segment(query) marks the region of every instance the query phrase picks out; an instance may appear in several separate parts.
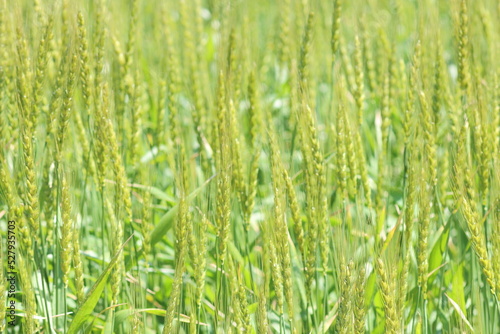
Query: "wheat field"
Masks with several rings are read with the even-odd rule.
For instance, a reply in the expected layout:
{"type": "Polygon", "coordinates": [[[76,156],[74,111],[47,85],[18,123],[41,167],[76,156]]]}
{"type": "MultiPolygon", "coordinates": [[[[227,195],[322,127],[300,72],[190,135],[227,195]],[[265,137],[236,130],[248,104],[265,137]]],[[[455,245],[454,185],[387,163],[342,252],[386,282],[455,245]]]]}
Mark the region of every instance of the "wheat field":
{"type": "Polygon", "coordinates": [[[309,333],[412,333],[500,333],[500,71],[497,58],[500,47],[500,3],[496,0],[366,0],[362,1],[326,0],[0,0],[0,281],[0,333],[309,333]]]}

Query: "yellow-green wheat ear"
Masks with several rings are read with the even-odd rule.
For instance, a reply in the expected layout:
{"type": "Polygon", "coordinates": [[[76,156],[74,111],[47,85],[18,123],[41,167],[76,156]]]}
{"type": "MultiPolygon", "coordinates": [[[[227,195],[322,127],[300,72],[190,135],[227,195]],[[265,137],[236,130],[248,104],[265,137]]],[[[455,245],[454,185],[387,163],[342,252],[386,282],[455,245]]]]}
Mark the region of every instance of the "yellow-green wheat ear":
{"type": "Polygon", "coordinates": [[[53,18],[54,17],[50,16],[44,28],[44,31],[39,43],[38,50],[38,54],[36,63],[35,74],[35,80],[33,86],[33,99],[32,122],[34,127],[38,126],[37,125],[38,117],[40,113],[42,98],[42,90],[47,68],[48,62],[48,54],[51,41],[53,37],[53,18]]]}
{"type": "Polygon", "coordinates": [[[470,93],[470,86],[471,84],[469,64],[470,59],[469,56],[469,50],[470,46],[469,41],[469,20],[467,4],[467,0],[461,0],[460,5],[459,17],[458,38],[458,79],[459,85],[461,89],[461,94],[463,103],[465,103],[465,100],[470,93]]]}
{"type": "Polygon", "coordinates": [[[217,131],[217,162],[216,169],[218,170],[216,200],[216,219],[218,243],[220,254],[221,263],[224,263],[227,250],[227,244],[229,236],[230,224],[230,207],[231,181],[230,147],[227,135],[229,131],[229,116],[225,98],[225,89],[223,72],[221,71],[219,77],[219,88],[217,107],[217,120],[218,118],[217,131]]]}
{"type": "Polygon", "coordinates": [[[429,164],[427,168],[428,168],[430,186],[434,189],[437,185],[437,172],[436,141],[435,134],[436,132],[434,119],[430,112],[428,103],[425,95],[422,90],[419,95],[420,104],[422,113],[422,118],[424,137],[424,152],[427,164],[429,164]]]}
{"type": "Polygon", "coordinates": [[[500,148],[500,77],[499,79],[500,73],[496,73],[494,79],[495,88],[494,101],[492,132],[493,136],[493,152],[497,152],[497,155],[493,157],[496,163],[500,163],[500,148]]]}
{"type": "Polygon", "coordinates": [[[188,217],[188,206],[185,198],[181,198],[179,205],[179,210],[177,216],[175,230],[176,234],[175,253],[175,273],[171,291],[166,312],[165,321],[165,325],[163,329],[163,334],[168,334],[173,332],[176,328],[174,322],[177,312],[177,306],[180,301],[182,286],[182,279],[185,267],[186,247],[187,244],[186,225],[188,217]]]}
{"type": "Polygon", "coordinates": [[[354,312],[354,332],[357,334],[361,334],[365,333],[365,319],[366,315],[365,296],[365,279],[366,271],[364,263],[361,263],[360,267],[357,271],[357,276],[355,286],[355,294],[353,300],[354,306],[353,314],[354,312]]]}
{"type": "MultiPolygon", "coordinates": [[[[428,288],[427,284],[428,268],[428,242],[431,218],[431,195],[429,189],[421,189],[420,208],[419,217],[417,254],[418,276],[418,286],[420,287],[423,298],[427,300],[427,292],[428,288]]],[[[425,177],[425,173],[421,176],[425,177]]]]}
{"type": "Polygon", "coordinates": [[[274,199],[274,230],[276,234],[276,244],[278,256],[282,270],[283,288],[286,301],[288,305],[288,315],[291,321],[293,321],[293,297],[292,268],[288,238],[288,234],[285,211],[286,195],[286,188],[283,177],[282,168],[282,163],[278,145],[274,133],[270,131],[271,163],[271,168],[273,181],[274,199]]]}
{"type": "Polygon", "coordinates": [[[74,272],[74,277],[77,301],[80,306],[83,302],[85,297],[85,291],[84,293],[85,286],[84,277],[84,273],[82,260],[80,252],[80,235],[78,226],[74,223],[72,237],[73,248],[72,256],[74,272]]]}
{"type": "Polygon", "coordinates": [[[363,16],[360,22],[361,36],[361,43],[362,45],[364,62],[366,63],[366,70],[368,82],[368,87],[371,93],[378,92],[378,83],[376,77],[376,69],[375,62],[373,56],[373,44],[371,43],[369,33],[367,29],[365,21],[363,16]]]}
{"type": "Polygon", "coordinates": [[[210,223],[204,213],[200,213],[202,217],[198,227],[199,235],[198,251],[194,277],[195,275],[196,287],[196,304],[199,311],[204,293],[205,282],[206,276],[207,254],[207,249],[208,245],[207,242],[208,234],[207,230],[210,223]]]}
{"type": "Polygon", "coordinates": [[[285,183],[287,192],[288,200],[294,225],[293,228],[294,234],[298,244],[298,248],[303,259],[305,255],[305,250],[304,229],[302,223],[301,209],[297,197],[296,191],[291,178],[289,176],[286,168],[283,168],[283,176],[285,183]]]}
{"type": "Polygon", "coordinates": [[[334,5],[333,12],[332,27],[331,40],[332,62],[332,68],[336,58],[336,54],[338,50],[339,46],[340,32],[340,28],[342,9],[342,0],[334,0],[333,5],[334,5]]]}
{"type": "Polygon", "coordinates": [[[385,264],[381,258],[376,260],[375,266],[375,270],[377,274],[378,278],[378,283],[382,297],[384,307],[385,319],[385,333],[395,334],[399,332],[399,328],[396,307],[394,299],[394,295],[391,284],[391,279],[394,277],[390,277],[385,264]]]}
{"type": "Polygon", "coordinates": [[[33,256],[32,238],[30,234],[30,230],[29,225],[23,217],[23,206],[17,203],[17,197],[12,190],[12,179],[8,170],[7,169],[3,159],[3,156],[0,152],[0,193],[4,198],[9,211],[8,216],[11,221],[16,221],[19,232],[19,248],[24,250],[29,256],[33,256]]]}
{"type": "Polygon", "coordinates": [[[364,74],[362,54],[362,50],[360,40],[358,34],[355,37],[355,50],[354,57],[355,69],[354,67],[355,73],[355,80],[356,86],[354,96],[355,94],[355,98],[357,109],[357,116],[358,126],[362,125],[363,117],[364,93],[364,74]]]}
{"type": "Polygon", "coordinates": [[[78,12],[77,18],[78,30],[78,48],[79,70],[80,68],[79,75],[84,105],[85,113],[86,117],[90,117],[91,112],[92,100],[91,77],[91,72],[90,68],[87,35],[84,18],[82,12],[78,12]]]}
{"type": "Polygon", "coordinates": [[[353,324],[351,315],[352,309],[352,300],[351,295],[349,292],[349,287],[352,286],[352,277],[353,263],[346,264],[345,259],[341,256],[340,263],[340,271],[339,275],[340,283],[340,301],[338,315],[336,321],[336,332],[344,334],[351,333],[353,328],[352,327],[353,324]]]}
{"type": "Polygon", "coordinates": [[[405,110],[404,115],[404,121],[403,125],[404,131],[404,139],[405,147],[407,147],[411,139],[410,139],[413,134],[413,130],[412,123],[414,121],[415,99],[415,93],[417,85],[419,82],[421,55],[421,45],[420,41],[417,41],[414,51],[409,77],[409,85],[407,96],[407,101],[405,110]]]}
{"type": "Polygon", "coordinates": [[[310,59],[310,55],[312,40],[312,34],[314,18],[314,12],[309,13],[309,14],[301,46],[298,68],[299,78],[299,91],[307,90],[307,82],[310,80],[309,75],[310,59]]]}
{"type": "Polygon", "coordinates": [[[290,66],[290,53],[292,50],[291,42],[292,44],[291,33],[291,14],[292,16],[291,7],[291,0],[282,0],[282,4],[279,19],[280,19],[279,40],[279,58],[281,62],[284,66],[290,66]]]}
{"type": "Polygon", "coordinates": [[[472,246],[472,248],[479,262],[479,264],[493,295],[497,296],[497,283],[495,273],[494,275],[492,262],[488,253],[488,249],[486,245],[486,241],[483,224],[481,222],[481,218],[476,208],[474,203],[477,199],[475,194],[468,191],[467,175],[461,179],[456,173],[460,166],[464,166],[463,154],[457,153],[459,156],[456,160],[454,168],[455,168],[455,173],[453,181],[453,191],[456,205],[460,210],[467,224],[468,229],[470,233],[470,239],[472,246]]]}
{"type": "MultiPolygon", "coordinates": [[[[28,130],[26,129],[23,135],[23,143],[24,169],[26,177],[26,187],[27,191],[26,195],[26,208],[25,212],[27,220],[32,232],[35,234],[35,240],[39,237],[38,233],[40,224],[39,219],[40,214],[39,207],[38,188],[37,184],[34,160],[33,142],[31,140],[28,130]]],[[[28,255],[32,255],[32,250],[27,249],[28,255]]]]}
{"type": "Polygon", "coordinates": [[[339,177],[339,188],[342,200],[346,200],[348,195],[347,181],[348,177],[347,152],[346,140],[347,136],[346,131],[346,123],[345,119],[346,117],[345,108],[342,102],[339,106],[339,110],[337,118],[337,125],[336,129],[337,131],[336,135],[337,141],[337,173],[339,177]]]}
{"type": "Polygon", "coordinates": [[[62,201],[61,205],[62,209],[62,222],[60,243],[61,247],[61,270],[63,274],[63,282],[67,288],[69,280],[68,274],[69,275],[71,260],[71,256],[73,244],[72,241],[73,225],[71,217],[71,204],[70,202],[69,187],[66,179],[63,175],[62,184],[62,188],[61,195],[62,201]]]}
{"type": "Polygon", "coordinates": [[[64,150],[64,146],[71,115],[72,111],[74,107],[73,92],[76,77],[77,65],[77,54],[72,54],[68,69],[67,78],[65,84],[65,89],[63,90],[61,110],[59,115],[58,124],[56,144],[56,165],[59,166],[62,160],[64,150]]]}

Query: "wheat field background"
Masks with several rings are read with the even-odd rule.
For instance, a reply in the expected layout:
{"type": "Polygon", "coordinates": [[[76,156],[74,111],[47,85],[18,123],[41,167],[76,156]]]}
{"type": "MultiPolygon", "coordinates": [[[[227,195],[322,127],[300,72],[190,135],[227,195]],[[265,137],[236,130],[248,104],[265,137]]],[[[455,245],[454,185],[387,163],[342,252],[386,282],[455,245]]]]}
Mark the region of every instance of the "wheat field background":
{"type": "Polygon", "coordinates": [[[495,0],[353,0],[166,0],[0,0],[0,306],[0,332],[5,333],[415,333],[500,333],[500,71],[497,58],[500,47],[500,3],[495,0]]]}

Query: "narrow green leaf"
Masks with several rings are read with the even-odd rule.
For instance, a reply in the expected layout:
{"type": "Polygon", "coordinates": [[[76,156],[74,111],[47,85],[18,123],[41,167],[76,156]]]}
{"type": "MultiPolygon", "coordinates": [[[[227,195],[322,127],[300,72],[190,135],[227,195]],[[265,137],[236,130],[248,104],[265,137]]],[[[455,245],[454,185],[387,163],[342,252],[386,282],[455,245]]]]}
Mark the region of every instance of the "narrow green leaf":
{"type": "Polygon", "coordinates": [[[446,296],[453,307],[463,321],[469,328],[473,333],[474,331],[474,330],[472,326],[468,320],[467,319],[464,313],[461,309],[457,302],[456,302],[445,293],[443,294],[446,296]]]}
{"type": "Polygon", "coordinates": [[[429,277],[429,283],[432,283],[436,276],[437,272],[435,269],[442,265],[445,252],[446,252],[447,244],[450,230],[449,227],[449,223],[443,229],[439,229],[436,233],[440,234],[438,238],[433,247],[429,256],[429,273],[433,273],[429,277]]]}
{"type": "Polygon", "coordinates": [[[461,310],[465,315],[466,311],[465,300],[464,289],[463,264],[459,264],[455,269],[453,273],[452,280],[452,290],[449,294],[453,300],[457,303],[461,310]]]}
{"type": "MultiPolygon", "coordinates": [[[[172,226],[178,211],[178,204],[177,204],[169,210],[164,216],[162,216],[160,220],[151,233],[150,238],[152,247],[154,245],[162,239],[170,229],[172,226]]],[[[212,180],[213,176],[208,179],[205,183],[192,192],[187,198],[188,202],[189,201],[193,200],[196,196],[200,194],[201,192],[206,186],[212,180]]]]}
{"type": "Polygon", "coordinates": [[[151,186],[146,186],[139,184],[132,184],[131,187],[148,191],[149,193],[158,199],[168,202],[170,204],[175,204],[177,203],[175,198],[174,197],[169,195],[165,192],[158,188],[151,186]]]}

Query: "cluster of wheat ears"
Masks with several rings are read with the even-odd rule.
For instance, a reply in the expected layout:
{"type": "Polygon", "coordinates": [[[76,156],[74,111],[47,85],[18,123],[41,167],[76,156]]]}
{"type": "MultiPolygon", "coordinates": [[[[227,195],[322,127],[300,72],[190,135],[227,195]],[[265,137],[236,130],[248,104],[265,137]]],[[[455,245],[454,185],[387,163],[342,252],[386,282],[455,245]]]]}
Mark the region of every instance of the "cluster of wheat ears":
{"type": "Polygon", "coordinates": [[[500,71],[497,58],[500,47],[500,3],[496,0],[378,0],[356,1],[334,0],[182,0],[160,1],[136,0],[0,0],[0,295],[1,308],[15,308],[15,316],[0,311],[0,333],[378,333],[500,333],[500,71]],[[7,233],[8,224],[14,226],[15,239],[7,233]]]}

